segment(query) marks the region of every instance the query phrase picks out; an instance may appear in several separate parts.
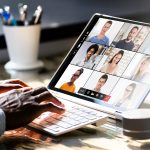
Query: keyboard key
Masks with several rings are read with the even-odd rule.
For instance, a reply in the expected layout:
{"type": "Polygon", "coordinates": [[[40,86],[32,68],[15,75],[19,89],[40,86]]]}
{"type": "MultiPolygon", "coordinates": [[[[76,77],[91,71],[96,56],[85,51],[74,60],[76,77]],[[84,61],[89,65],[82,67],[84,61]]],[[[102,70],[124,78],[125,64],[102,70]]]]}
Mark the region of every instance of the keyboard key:
{"type": "Polygon", "coordinates": [[[78,121],[76,121],[67,117],[62,117],[64,118],[60,119],[61,121],[66,122],[69,124],[73,125],[77,125],[81,123],[78,121]]]}
{"type": "Polygon", "coordinates": [[[58,128],[59,128],[59,126],[55,124],[52,124],[49,126],[46,127],[52,130],[58,128]]]}
{"type": "Polygon", "coordinates": [[[57,125],[50,125],[52,126],[47,126],[46,128],[55,132],[59,132],[65,129],[57,125]]]}
{"type": "Polygon", "coordinates": [[[56,123],[57,125],[62,127],[66,129],[72,127],[72,125],[62,121],[57,121],[56,123]]]}
{"type": "Polygon", "coordinates": [[[83,123],[90,121],[86,118],[81,118],[83,119],[79,120],[82,124],[83,123]]]}
{"type": "Polygon", "coordinates": [[[86,118],[92,120],[97,118],[97,117],[93,115],[89,115],[87,116],[86,117],[86,118]]]}
{"type": "Polygon", "coordinates": [[[73,119],[77,117],[78,117],[78,115],[72,114],[71,113],[66,115],[65,113],[64,116],[65,116],[73,119]]]}
{"type": "Polygon", "coordinates": [[[78,120],[76,121],[84,119],[84,117],[79,116],[73,119],[76,120],[78,120]]]}

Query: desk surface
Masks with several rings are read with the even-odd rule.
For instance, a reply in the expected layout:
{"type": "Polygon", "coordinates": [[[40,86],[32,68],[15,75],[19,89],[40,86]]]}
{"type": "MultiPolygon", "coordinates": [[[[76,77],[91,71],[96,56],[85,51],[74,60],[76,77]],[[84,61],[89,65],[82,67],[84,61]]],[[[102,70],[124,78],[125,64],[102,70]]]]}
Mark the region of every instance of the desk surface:
{"type": "MultiPolygon", "coordinates": [[[[106,150],[141,150],[146,150],[150,149],[150,139],[144,140],[137,140],[127,137],[122,134],[122,130],[120,126],[120,123],[113,120],[108,120],[108,123],[102,126],[97,127],[90,125],[86,126],[82,128],[63,135],[58,137],[52,137],[46,134],[37,133],[31,134],[30,129],[23,128],[17,130],[18,132],[14,131],[10,133],[11,132],[6,132],[5,135],[0,138],[0,150],[27,150],[25,149],[32,150],[60,150],[58,149],[65,150],[95,150],[99,149],[106,150]]],[[[33,87],[42,86],[48,85],[50,78],[62,60],[64,56],[64,54],[51,58],[46,58],[43,60],[45,64],[45,68],[40,70],[24,71],[9,71],[4,70],[4,64],[0,64],[0,80],[12,78],[18,78],[26,82],[33,87]]],[[[143,107],[147,106],[144,103],[143,107]]]]}

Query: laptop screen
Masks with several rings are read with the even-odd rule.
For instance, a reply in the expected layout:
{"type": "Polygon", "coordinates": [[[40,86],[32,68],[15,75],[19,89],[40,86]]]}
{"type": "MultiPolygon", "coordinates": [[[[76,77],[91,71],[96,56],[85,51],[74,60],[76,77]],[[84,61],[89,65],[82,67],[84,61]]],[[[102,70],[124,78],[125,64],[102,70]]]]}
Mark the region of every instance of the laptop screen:
{"type": "Polygon", "coordinates": [[[89,22],[85,29],[80,36],[77,41],[72,48],[64,61],[61,65],[51,81],[48,88],[74,96],[79,97],[92,102],[96,103],[100,105],[107,105],[118,108],[122,110],[130,109],[139,107],[142,102],[149,93],[150,87],[150,25],[145,23],[137,22],[129,20],[96,14],[95,14],[89,22]]]}

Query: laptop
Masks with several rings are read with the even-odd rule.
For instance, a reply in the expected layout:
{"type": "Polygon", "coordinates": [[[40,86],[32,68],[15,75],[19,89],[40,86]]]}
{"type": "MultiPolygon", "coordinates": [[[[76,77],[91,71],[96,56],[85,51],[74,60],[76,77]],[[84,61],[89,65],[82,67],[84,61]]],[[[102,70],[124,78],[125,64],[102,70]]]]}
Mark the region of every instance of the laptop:
{"type": "Polygon", "coordinates": [[[96,123],[100,125],[106,123],[108,117],[119,119],[122,120],[122,113],[125,111],[139,108],[143,101],[149,96],[150,86],[150,24],[114,17],[96,13],[92,17],[83,31],[52,78],[48,86],[48,88],[52,94],[65,104],[66,108],[66,112],[62,115],[55,114],[50,112],[46,112],[32,122],[30,126],[47,132],[56,136],[63,134],[82,127],[87,124],[91,124],[96,123]]]}

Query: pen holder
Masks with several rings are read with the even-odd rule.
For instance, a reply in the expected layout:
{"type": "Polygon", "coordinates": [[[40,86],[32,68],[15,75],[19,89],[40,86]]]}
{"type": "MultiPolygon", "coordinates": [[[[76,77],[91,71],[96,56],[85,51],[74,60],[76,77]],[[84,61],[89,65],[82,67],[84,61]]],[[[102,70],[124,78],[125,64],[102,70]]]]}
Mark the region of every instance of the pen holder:
{"type": "Polygon", "coordinates": [[[39,23],[38,25],[20,26],[10,26],[4,25],[3,27],[3,31],[4,33],[7,46],[9,58],[10,58],[10,61],[5,64],[5,69],[25,70],[29,70],[38,68],[43,67],[43,62],[38,60],[38,53],[39,47],[40,33],[41,27],[39,23]]]}

